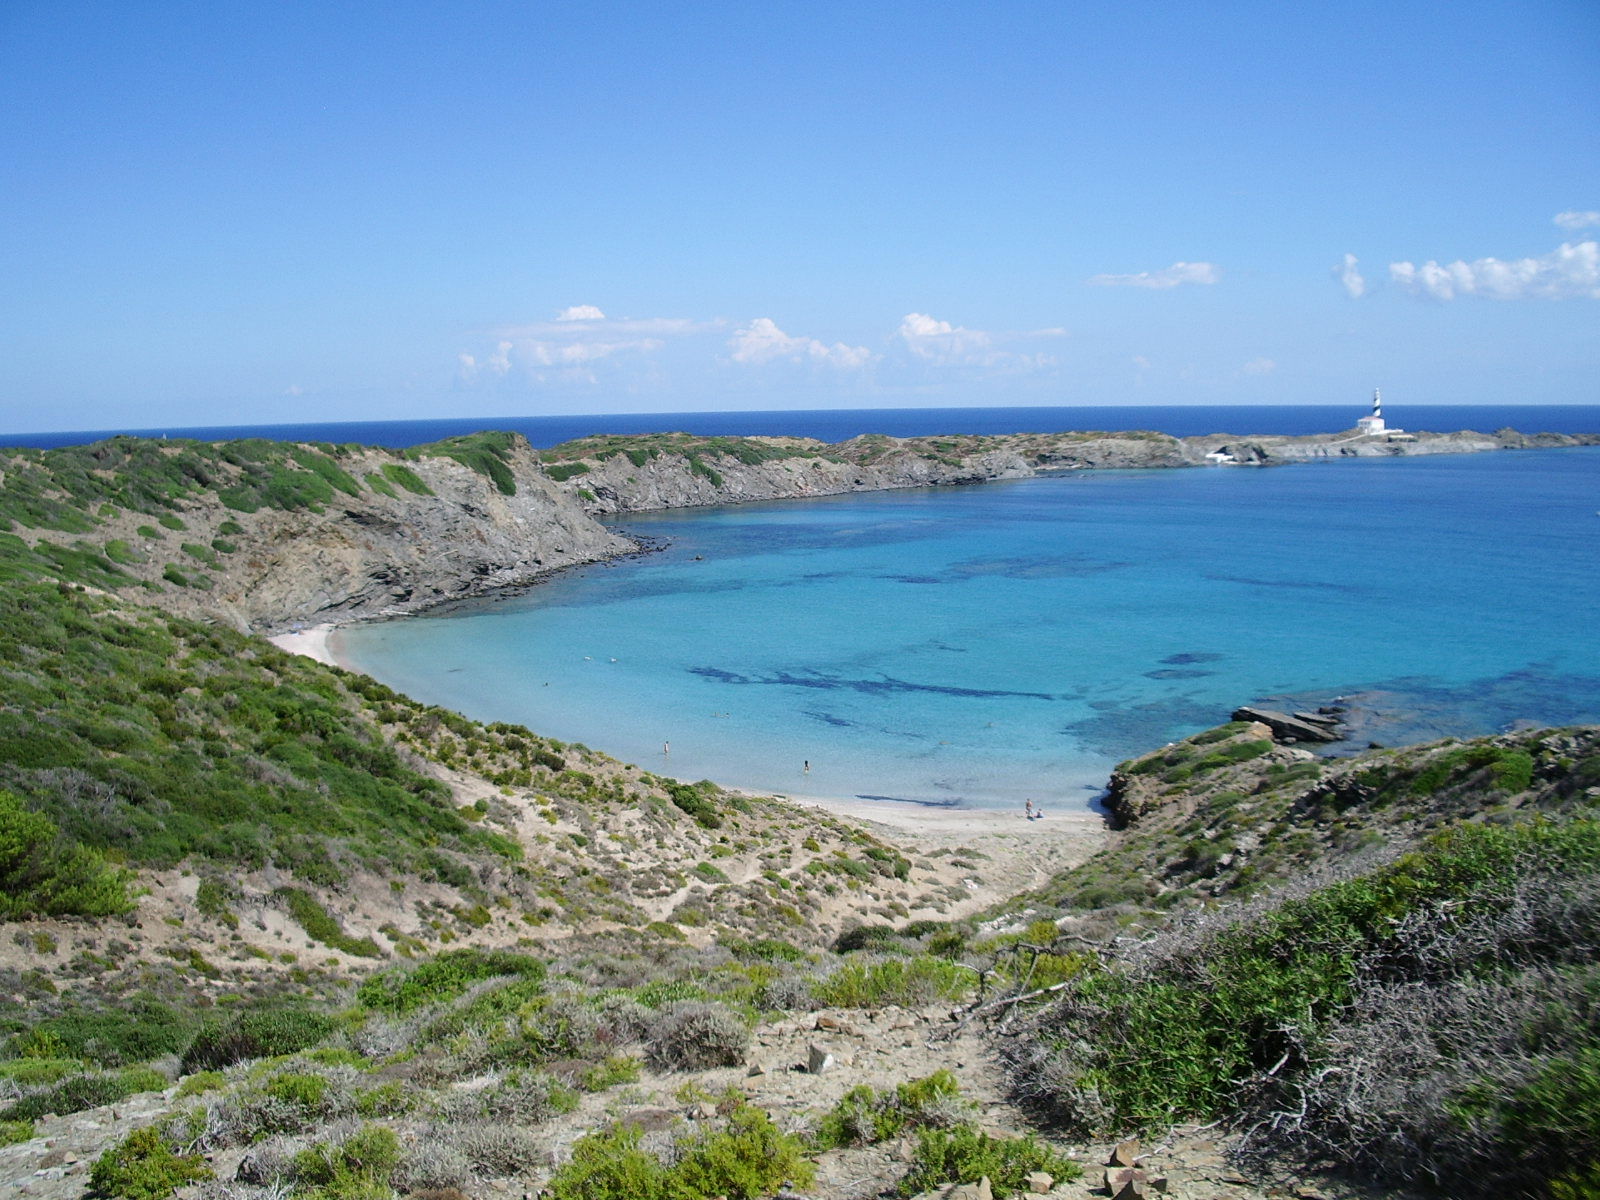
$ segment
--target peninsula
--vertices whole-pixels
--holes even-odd
[[[653,435],[588,437],[540,452],[517,433],[482,433],[400,451],[354,445],[282,444],[256,440],[214,443],[118,437],[87,446],[48,450],[0,450],[0,514],[11,526],[0,538],[0,560],[24,576],[56,574],[252,632],[281,633],[305,626],[419,612],[436,605],[533,583],[555,570],[639,552],[640,546],[595,518],[665,509],[988,482],[1079,470],[1257,467],[1350,457],[1391,457],[1593,445],[1600,435],[1477,433],[1365,434],[1356,430],[1316,437],[1210,435],[1186,438],[1143,432],[893,438],[874,434],[835,444],[800,438]]]

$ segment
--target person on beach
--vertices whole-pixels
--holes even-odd
[[[1033,803],[1030,797],[1025,802],[1025,815],[1026,819],[1032,820],[1034,814]]]

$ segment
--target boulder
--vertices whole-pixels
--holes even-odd
[[[1314,723],[1274,710],[1263,710],[1246,706],[1235,710],[1232,715],[1233,721],[1253,721],[1268,726],[1276,740],[1286,740],[1321,742],[1331,742],[1343,740],[1338,730],[1319,723]]]

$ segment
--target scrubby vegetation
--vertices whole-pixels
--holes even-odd
[[[1595,774],[1595,738],[1558,733],[1528,737],[1519,745],[1483,743],[1360,765],[1307,791],[1303,803],[1315,809],[1356,781],[1369,805],[1417,795],[1452,808],[1471,790],[1482,796],[1507,795],[1506,778],[1526,789],[1541,772],[1550,786],[1502,810],[1500,823],[1446,822],[1415,849],[1376,866],[1343,868],[1350,877],[1305,881],[1212,909],[1189,909],[1150,936],[1124,944],[1063,985],[1010,1052],[1020,1095],[1076,1134],[1165,1127],[1183,1119],[1219,1121],[1246,1130],[1242,1154],[1341,1165],[1361,1175],[1440,1187],[1450,1196],[1534,1194],[1552,1178],[1581,1190],[1600,1157],[1600,1115],[1592,1085],[1594,1048],[1600,1038],[1600,829],[1594,797],[1574,787]]]

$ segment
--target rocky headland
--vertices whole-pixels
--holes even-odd
[[[439,604],[528,585],[557,570],[640,552],[641,546],[596,519],[665,509],[988,482],[1083,470],[1277,465],[1345,457],[1391,457],[1596,444],[1600,435],[1522,434],[1504,429],[1497,433],[1338,434],[1310,437],[1208,435],[1186,438],[1139,432],[892,438],[874,434],[835,444],[800,438],[697,437],[683,434],[583,438],[542,452],[516,434],[482,434],[404,451],[358,446],[204,443],[123,438],[59,451],[0,451],[0,517],[10,525],[8,548],[47,574],[68,558],[90,554],[99,568],[87,582],[188,615],[225,620],[241,630],[278,633],[304,625],[415,613]],[[159,521],[139,505],[163,507]],[[77,503],[70,520],[54,518]]]

